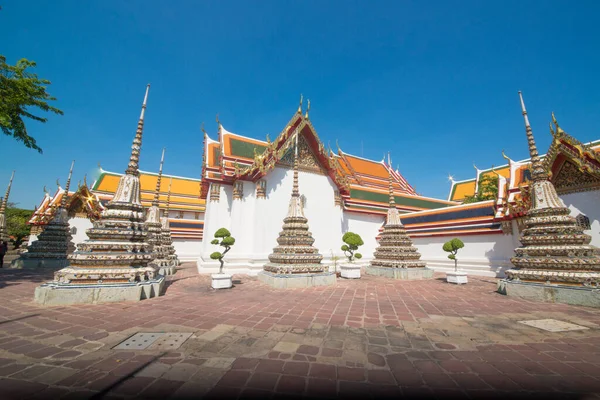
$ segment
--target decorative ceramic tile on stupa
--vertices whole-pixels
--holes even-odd
[[[172,179],[169,184],[168,197],[167,195],[166,218],[164,215],[160,220],[160,231],[157,233],[155,249],[157,253],[157,259],[154,260],[154,264],[159,268],[162,274],[170,275],[175,272],[175,267],[179,265],[179,262],[175,253],[175,249],[172,241],[168,218],[169,207],[170,203],[171,187]]]
[[[20,257],[11,263],[11,268],[34,268],[38,267],[61,268],[66,267],[69,263],[67,258],[75,249],[72,239],[67,208],[67,201],[74,163],[73,160],[69,173],[65,188],[59,205],[53,215],[52,219],[38,236],[37,240],[27,247],[27,251],[20,255]]]
[[[268,256],[270,262],[265,265],[263,269],[266,271],[277,274],[288,274],[321,273],[325,271],[325,267],[320,263],[323,257],[313,245],[314,240],[309,230],[308,221],[303,212],[302,202],[298,186],[298,132],[296,132],[296,150],[293,165],[293,190],[288,209],[287,215],[284,219],[283,229],[280,233],[277,239],[278,246],[274,248],[273,253]]]
[[[414,246],[405,229],[401,222],[400,216],[395,204],[395,200],[393,192],[392,179],[390,174],[389,183],[389,207],[387,215],[387,219],[380,237],[379,245],[374,252],[374,258],[370,265],[374,267],[399,268],[425,268],[427,263],[420,261],[421,255]]]
[[[542,166],[522,97],[519,91],[532,163],[532,182],[530,186],[531,206],[524,221],[525,225],[521,239],[522,247],[515,249],[516,256],[510,260],[515,267],[505,272],[509,280],[594,287],[600,287],[600,258],[597,248],[590,245],[591,237],[583,232],[583,227],[578,224],[576,219],[570,215],[570,211],[559,197],[547,171]],[[553,115],[553,120],[558,133],[563,132]]]
[[[144,122],[144,118],[149,86],[146,91],[138,125],[132,148],[129,164],[125,174],[120,179],[115,195],[103,211],[100,219],[94,222],[92,227],[87,232],[88,240],[78,244],[77,249],[69,258],[70,266],[54,273],[54,281],[36,288],[36,301],[45,304],[64,304],[130,300],[137,300],[160,295],[164,279],[150,263],[154,258],[152,246],[148,241],[148,233],[145,225],[143,208],[140,195],[139,160]]]
[[[9,197],[13,179],[14,177],[14,172],[13,170],[4,198],[3,196],[2,201],[0,204],[0,242],[9,241],[9,237],[7,229],[5,212],[7,207]]]

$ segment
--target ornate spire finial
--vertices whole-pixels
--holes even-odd
[[[163,148],[162,153],[159,169],[154,197],[152,204],[152,206],[154,206],[158,207],[159,205],[159,197],[160,189],[162,174],[164,159],[165,152],[165,148]]]
[[[219,119],[219,115],[217,112],[216,117],[216,121],[220,129],[221,126],[221,123]]]
[[[70,169],[63,196],[61,200],[60,208],[66,208],[70,184],[72,178],[72,174],[74,166],[75,160],[73,160]]]
[[[389,204],[390,208],[396,208],[395,202],[395,198],[393,190],[393,182],[391,170],[388,171],[389,191]]]
[[[336,141],[335,141],[339,156],[340,155],[343,153],[343,152],[340,147],[339,144],[338,140],[336,138]]]
[[[294,155],[293,174],[293,187],[292,196],[294,197],[298,197],[299,195],[298,172],[298,137],[299,133],[298,128],[296,128],[295,137],[295,150]]]
[[[307,107],[305,115],[306,120],[307,119],[309,119],[310,103],[310,99],[308,99],[307,102]]]
[[[556,127],[556,135],[560,136],[564,134],[565,133],[564,131],[559,125],[555,116],[554,112],[552,112],[552,118],[553,122]]]
[[[170,178],[169,182],[167,198],[166,210],[165,211],[167,218],[168,216],[168,215],[170,207],[171,187],[172,183],[172,178]]]
[[[133,141],[131,155],[126,174],[130,175],[139,176],[139,159],[142,142],[143,129],[144,123],[144,118],[150,84],[148,84],[146,90],[143,102],[139,121],[135,136]]]
[[[46,186],[44,184],[43,190],[45,194],[45,195],[49,195],[48,191]]]
[[[523,98],[522,94],[519,90],[519,95],[521,103],[522,112],[524,119],[525,124],[529,150],[532,164],[532,180],[535,181],[548,180],[548,174],[544,171],[538,152],[533,134],[532,129],[529,122],[528,117]]]
[[[9,197],[15,172],[14,169],[8,184],[7,189],[0,205],[0,213],[4,213],[7,207]]]
[[[86,186],[88,186],[87,184],[86,177],[87,179],[87,174],[85,174],[83,180],[84,186],[88,187]]]
[[[201,130],[206,137],[207,135],[207,133],[204,126],[204,122],[202,122],[201,125]]]
[[[552,123],[549,123],[549,126],[550,132],[553,137],[556,136],[556,132],[554,130],[552,126]]]
[[[297,112],[297,113],[302,114],[302,106],[303,100],[303,96],[301,93],[300,98],[299,106]]]
[[[510,162],[512,162],[512,160],[505,154],[504,150],[502,150],[502,154],[503,158]]]

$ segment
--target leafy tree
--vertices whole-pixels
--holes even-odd
[[[341,246],[341,250],[344,251],[345,256],[348,258],[349,262],[353,262],[355,258],[360,260],[363,256],[359,253],[355,253],[358,249],[360,245],[361,247],[364,243],[362,239],[358,234],[352,232],[348,232],[343,235],[342,240],[345,244]]]
[[[463,248],[464,244],[461,240],[457,238],[454,238],[449,241],[443,244],[443,250],[452,254],[447,255],[449,259],[454,260],[455,264],[455,271],[457,271],[457,260],[458,262],[456,255],[459,249]]]
[[[488,200],[496,199],[498,194],[498,175],[485,175],[481,174],[478,184],[478,190],[476,194],[472,196],[465,196],[463,203],[473,203]]]
[[[8,206],[5,212],[8,235],[10,236],[15,248],[19,247],[25,237],[29,236],[30,232],[30,227],[27,223],[33,214],[33,210],[27,210]]]
[[[29,118],[43,123],[47,122],[47,118],[37,116],[30,113],[30,108],[38,108],[43,111],[63,115],[63,111],[48,104],[48,101],[57,100],[46,92],[46,86],[52,83],[48,80],[38,78],[37,74],[27,71],[29,67],[34,68],[36,63],[23,58],[13,66],[6,63],[6,58],[0,54],[0,127],[3,133],[9,136],[13,136],[17,141],[23,142],[26,147],[34,149],[42,154],[42,149],[36,144],[36,140],[28,134],[23,117]]]
[[[211,259],[220,261],[220,266],[219,273],[222,273],[224,263],[223,259],[225,255],[231,248],[235,243],[235,239],[232,237],[230,232],[225,228],[221,228],[216,231],[214,235],[215,239],[211,240],[211,244],[216,245],[222,246],[225,250],[221,253],[222,252],[213,252],[210,256]]]

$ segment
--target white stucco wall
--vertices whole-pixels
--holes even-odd
[[[568,194],[560,196],[566,206],[570,208],[572,217],[576,217],[581,213],[589,218],[591,229],[584,232],[592,236],[591,244],[600,248],[600,190],[595,191],[591,191]]]
[[[504,276],[504,271],[511,267],[510,259],[514,254],[515,243],[513,235],[495,234],[485,234],[487,235],[450,236],[418,238],[412,239],[422,256],[422,260],[426,261],[428,266],[438,271],[448,271],[454,269],[454,261],[448,259],[448,253],[444,252],[442,248],[443,244],[452,238],[456,237],[463,241],[465,247],[459,251],[457,255],[459,268],[466,270],[469,274],[485,276]]]
[[[198,240],[182,239],[173,239],[173,245],[175,249],[176,254],[179,260],[183,262],[188,261],[195,261],[200,256],[201,250],[202,242]]]
[[[219,227],[226,227],[236,239],[236,243],[226,257],[226,267],[230,273],[247,273],[254,274],[261,270],[269,255],[277,244],[276,240],[283,224],[283,220],[287,213],[293,185],[293,170],[284,168],[276,167],[263,178],[267,182],[266,199],[256,199],[256,183],[244,182],[243,200],[232,200],[232,186],[221,186],[220,202],[207,202],[205,217],[203,250],[198,262],[198,268],[201,273],[214,272],[218,263],[209,259],[210,253],[220,250],[218,246],[209,244],[214,233]],[[307,172],[299,171],[299,189],[305,200],[304,214],[308,219],[309,228],[315,240],[314,244],[324,257],[324,262],[329,263],[332,249],[337,255],[341,255],[341,237],[346,228],[350,227],[363,235],[359,230],[370,217],[350,217],[345,220],[340,207],[335,206],[334,199],[335,185],[328,176]]]

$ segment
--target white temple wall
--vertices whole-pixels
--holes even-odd
[[[232,186],[222,186],[220,202],[209,202],[206,209],[203,251],[198,261],[198,270],[202,273],[215,272],[219,264],[209,259],[210,253],[218,250],[216,246],[210,244],[214,231],[218,228],[215,220],[230,230],[236,239],[236,243],[225,259],[225,269],[231,273],[243,273],[256,274],[261,270],[269,255],[277,244],[276,240],[283,224],[283,220],[287,213],[293,185],[293,169],[276,167],[263,178],[266,182],[266,199],[256,199],[256,185],[251,182],[244,182],[243,199],[233,201],[239,203],[231,205],[231,195],[224,197],[223,192],[232,193]],[[309,172],[299,171],[299,192],[305,199],[304,213],[308,220],[309,228],[315,240],[314,244],[324,257],[324,262],[328,263],[330,256],[330,249],[340,249],[343,225],[342,210],[334,204],[335,185],[328,176]]]
[[[372,261],[374,252],[378,245],[376,238],[379,234],[379,231],[385,221],[386,216],[365,214],[359,213],[345,212],[344,215],[342,230],[338,239],[338,245],[335,249],[339,255],[343,256],[343,251],[339,248],[343,245],[342,238],[343,233],[350,231],[359,234],[363,240],[364,245],[359,248],[358,252],[362,254],[363,257],[360,262]]]
[[[75,245],[79,243],[83,242],[88,239],[87,230],[93,227],[92,222],[88,218],[78,217],[74,217],[69,219],[69,225],[71,229],[71,233],[73,238],[72,240]]]
[[[188,239],[177,239],[173,238],[173,244],[177,257],[182,262],[191,261],[195,261],[200,255],[201,251],[202,241],[198,240]]]
[[[504,271],[512,266],[510,259],[514,254],[514,235],[494,234],[484,234],[486,235],[449,236],[435,237],[413,238],[413,242],[422,256],[422,260],[426,262],[427,266],[437,271],[446,272],[454,269],[454,261],[447,258],[448,254],[442,248],[444,243],[457,236],[466,245],[457,254],[459,268],[465,270],[468,274],[495,277],[504,277]]]
[[[580,213],[588,217],[590,222],[590,230],[586,230],[585,233],[592,236],[591,244],[600,248],[600,190],[596,190],[594,191],[590,191],[574,193],[559,196],[570,210],[573,217],[577,217]]]

